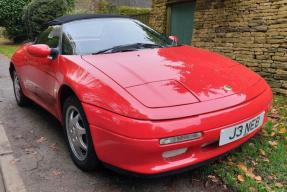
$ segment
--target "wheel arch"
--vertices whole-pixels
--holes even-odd
[[[11,62],[10,61],[9,72],[11,79],[13,79],[13,71],[15,71],[16,70],[14,64]]]
[[[66,99],[70,96],[74,96],[79,99],[79,98],[74,90],[68,85],[65,84],[61,86],[59,90],[58,98],[58,102],[61,116],[61,120],[63,121],[63,106]]]

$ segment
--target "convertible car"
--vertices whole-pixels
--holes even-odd
[[[10,73],[13,81],[16,100],[19,106],[23,106],[31,100],[44,108],[56,117],[63,125],[67,144],[73,161],[82,171],[94,171],[101,163],[117,170],[139,175],[151,176],[165,174],[170,174],[198,166],[231,151],[247,141],[259,131],[267,120],[267,113],[272,103],[272,93],[270,88],[261,77],[244,66],[232,60],[206,50],[178,44],[176,36],[166,37],[140,22],[131,18],[109,15],[72,15],[59,18],[49,22],[49,27],[36,38],[35,42],[23,45],[14,55],[11,60]]]

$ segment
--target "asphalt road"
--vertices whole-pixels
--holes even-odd
[[[3,179],[1,173],[0,176],[0,192],[5,192]]]
[[[28,191],[35,192],[86,192],[103,191],[107,192],[128,191],[142,192],[151,191],[173,191],[226,191],[221,184],[215,184],[207,179],[207,176],[202,173],[200,169],[183,174],[157,179],[143,179],[133,178],[117,174],[105,168],[101,168],[97,171],[93,173],[85,173],[76,168],[70,159],[67,148],[64,142],[62,128],[55,118],[35,104],[25,108],[19,108],[14,100],[12,85],[8,71],[9,59],[0,55],[0,119],[5,129],[13,150],[16,161],[10,163],[15,163],[17,166]]]

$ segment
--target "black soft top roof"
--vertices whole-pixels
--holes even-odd
[[[61,25],[66,23],[74,21],[87,19],[100,18],[129,18],[129,17],[117,15],[111,15],[101,14],[103,15],[95,14],[77,14],[75,15],[68,15],[60,17],[49,22],[48,23],[49,26],[57,25]]]

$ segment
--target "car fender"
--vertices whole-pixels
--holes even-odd
[[[134,98],[130,95],[121,87],[115,82],[99,70],[94,67],[80,58],[82,57],[74,55],[75,56],[63,56],[60,62],[60,71],[62,72],[57,75],[57,79],[62,82],[60,88],[59,86],[58,95],[62,94],[60,93],[61,87],[66,86],[70,87],[82,103],[93,105],[106,110],[125,116],[140,119],[147,119],[143,112],[137,110],[141,104]]]

